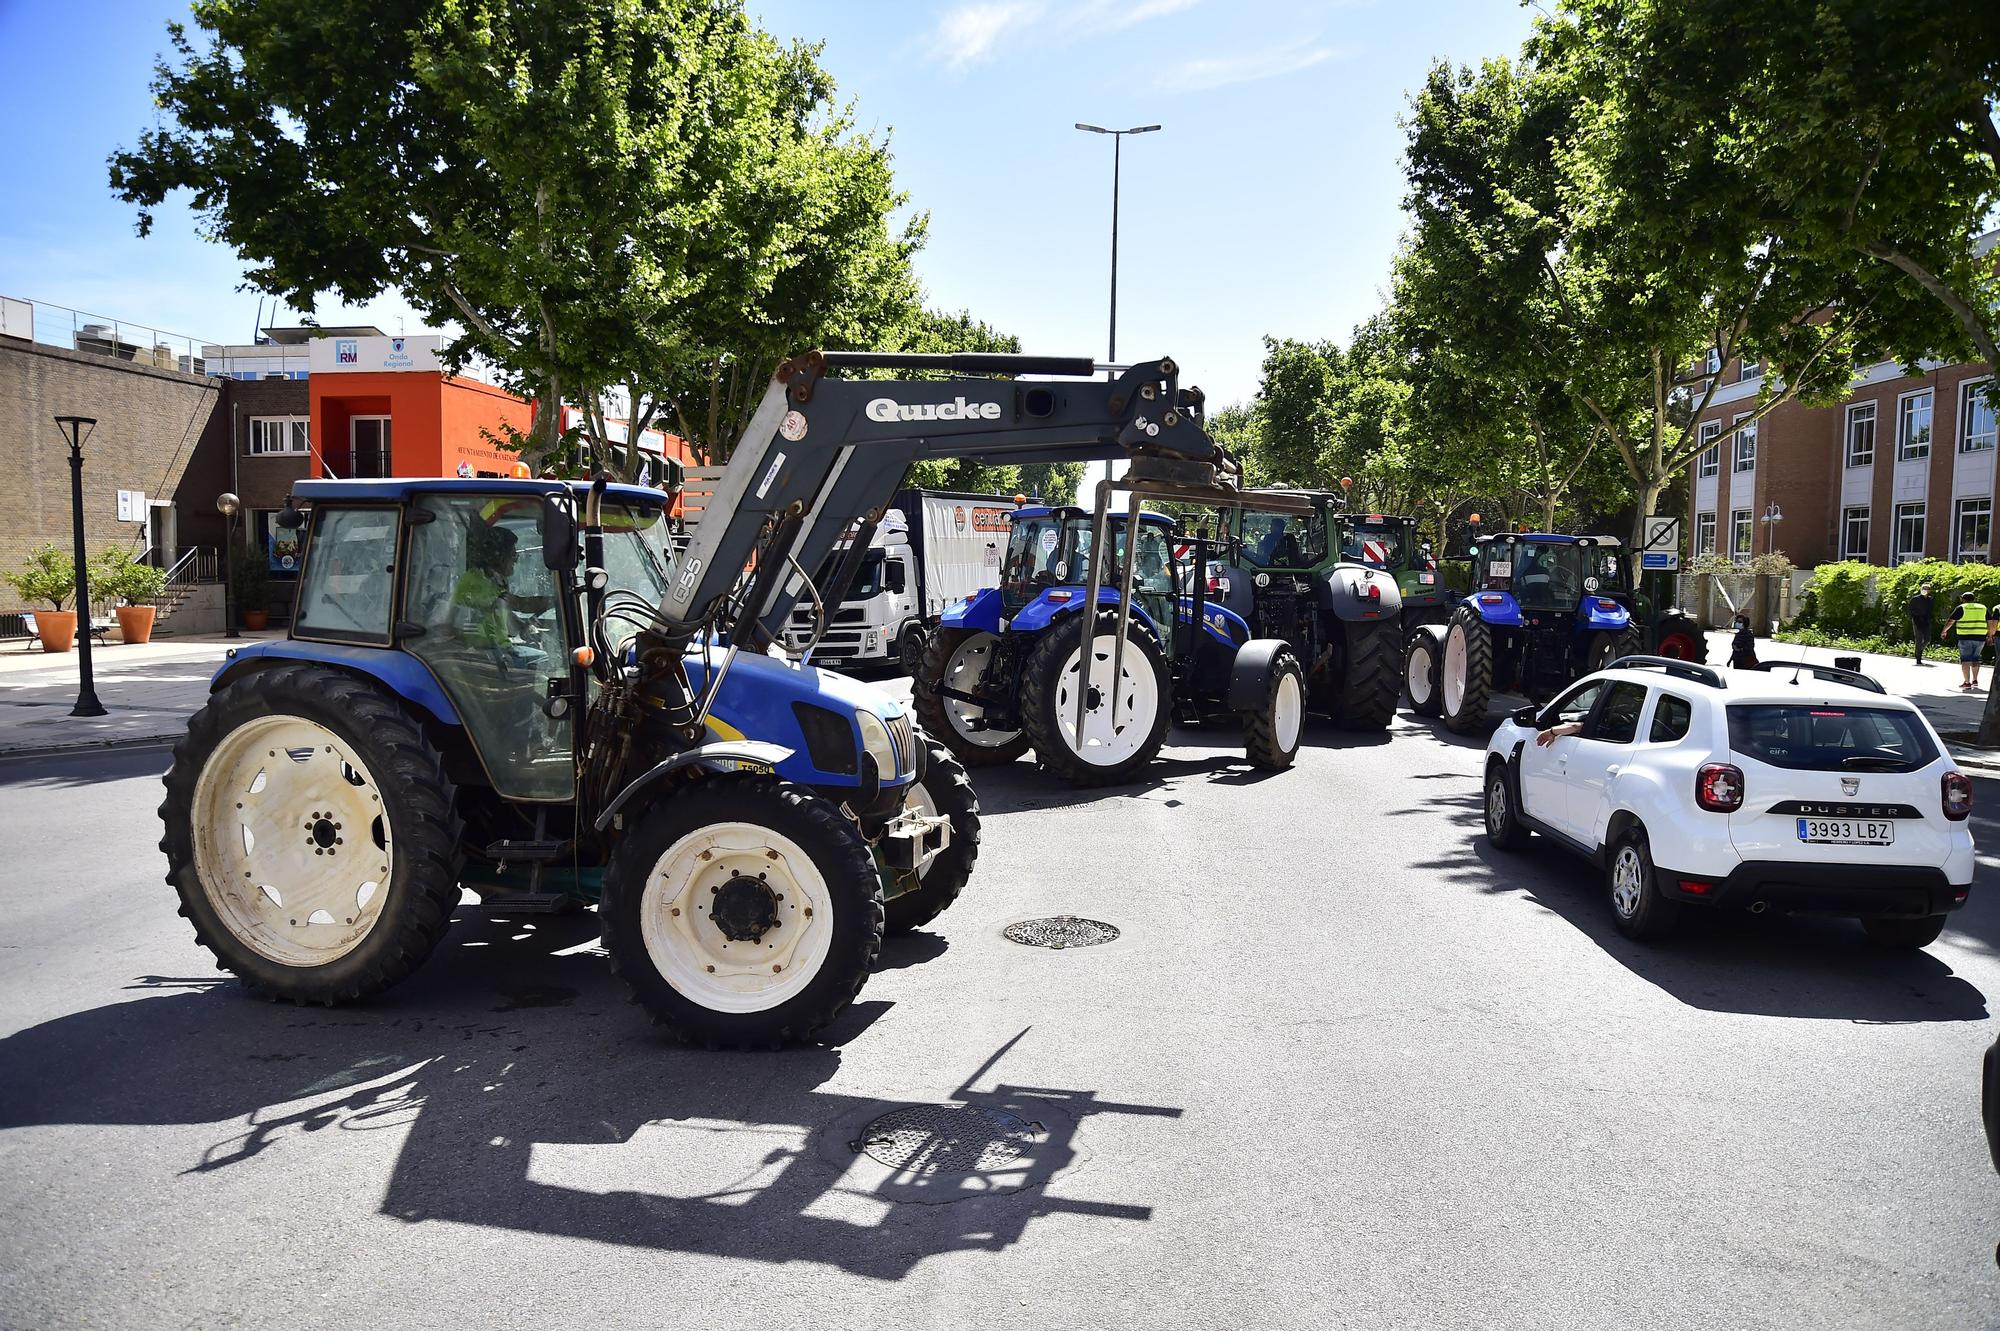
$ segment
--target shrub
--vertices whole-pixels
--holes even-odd
[[[267,611],[269,603],[268,581],[269,577],[268,556],[261,548],[254,547],[238,551],[232,566],[233,589],[238,611]]]
[[[1893,640],[1907,642],[1911,633],[1906,611],[1908,600],[1925,580],[1933,583],[1934,610],[1932,628],[1934,635],[1966,592],[1972,592],[1976,600],[1989,607],[2000,602],[2000,567],[1983,564],[1957,564],[1936,560],[1924,560],[1880,571],[1877,582],[1882,633]]]
[[[55,611],[61,612],[74,594],[75,570],[71,557],[51,542],[34,548],[20,572],[1,575],[25,599],[32,602],[48,602]]]
[[[1794,622],[1803,625],[1810,625],[1825,633],[1850,637],[1871,637],[1882,629],[1881,611],[1868,600],[1868,579],[1879,571],[1857,560],[1818,564],[1807,584],[1804,596],[1805,608]]]
[[[166,587],[166,574],[158,568],[135,562],[125,549],[113,549],[103,553],[94,561],[90,573],[91,588],[94,595],[113,597],[135,605],[152,604],[164,594]]]

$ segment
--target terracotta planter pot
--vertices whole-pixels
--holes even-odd
[[[268,621],[268,610],[246,610],[240,611],[242,627],[252,631],[261,631],[267,628]]]
[[[67,652],[73,649],[77,627],[77,616],[75,612],[38,610],[34,612],[39,638],[45,650],[51,652]]]
[[[117,606],[115,613],[119,623],[122,640],[129,644],[143,644],[149,642],[157,613],[156,607],[135,605]]]

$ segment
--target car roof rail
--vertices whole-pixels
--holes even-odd
[[[1649,655],[1633,655],[1618,658],[1610,662],[1604,669],[1654,668],[1662,670],[1669,674],[1718,689],[1724,689],[1728,686],[1722,676],[1712,668],[1677,658]]]
[[[1806,662],[1773,662],[1763,663],[1762,668],[1767,672],[1790,671],[1796,685],[1799,673],[1807,673],[1819,681],[1843,684],[1886,696],[1887,691],[1881,683],[1869,675],[1842,667]]]

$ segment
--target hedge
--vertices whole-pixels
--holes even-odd
[[[2000,605],[2000,566],[1981,564],[1956,564],[1940,560],[1923,560],[1888,568],[1850,561],[1821,564],[1814,569],[1805,589],[1802,610],[1793,623],[1797,626],[1853,638],[1878,637],[1892,643],[1909,643],[1910,627],[1906,612],[1907,602],[1925,580],[1932,584],[1934,603],[1932,631],[1935,635],[1965,591],[1987,606]],[[1874,578],[1875,600],[1868,600],[1869,579]]]

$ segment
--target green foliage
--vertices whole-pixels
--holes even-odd
[[[253,546],[236,551],[231,567],[231,587],[238,611],[267,611],[269,606],[269,562],[265,552]]]
[[[1795,625],[1782,628],[1772,635],[1774,641],[1844,652],[1856,652],[1898,656],[1908,659],[1912,656],[1908,635],[1904,635],[1900,642],[1878,635],[1860,637],[1826,632],[1816,628]],[[1957,661],[1957,649],[1934,641],[1925,647],[1925,659]]]
[[[2000,566],[1924,560],[1887,568],[1851,561],[1817,565],[1805,589],[1805,609],[1794,621],[1794,627],[1851,639],[1877,638],[1890,643],[1909,643],[1911,630],[1907,614],[1908,600],[1925,581],[1932,585],[1933,597],[1932,633],[1940,631],[1964,593],[1971,592],[1977,601],[1988,606],[2000,605]]]
[[[47,602],[56,611],[62,611],[74,595],[75,569],[72,557],[51,542],[33,548],[22,570],[2,575],[21,597],[30,602]]]
[[[164,595],[167,583],[165,571],[149,565],[135,562],[127,550],[115,548],[103,552],[92,562],[89,574],[92,595],[116,599],[135,605],[151,604]]]
[[[1869,600],[1869,581],[1878,570],[1859,561],[1843,561],[1817,565],[1804,590],[1805,609],[1796,622],[1817,628],[1824,632],[1852,636],[1869,636],[1880,628],[1880,613]]]
[[[894,188],[887,143],[857,129],[811,45],[783,45],[750,24],[738,0],[355,0],[331,6],[196,0],[197,41],[172,24],[175,61],[158,65],[153,89],[164,121],[110,161],[113,191],[138,206],[141,235],[166,196],[188,189],[209,233],[250,261],[249,282],[306,310],[325,292],[355,304],[396,288],[435,324],[463,328],[444,353],[455,368],[481,356],[516,390],[542,403],[528,453],[536,469],[559,439],[558,401],[578,403],[613,470],[629,475],[631,459],[605,436],[605,403],[619,406],[637,434],[659,417],[710,457],[722,457],[782,355],[819,346],[865,346],[909,321],[919,300],[909,260],[925,239],[926,217],[891,221],[907,200]]]

